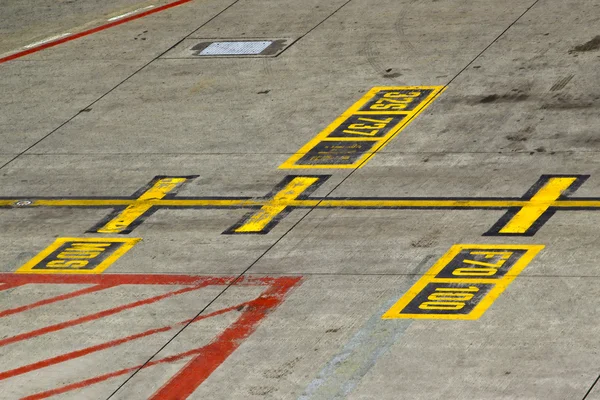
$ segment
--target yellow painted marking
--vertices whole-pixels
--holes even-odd
[[[123,231],[138,218],[148,211],[153,206],[152,201],[161,199],[180,184],[186,181],[186,178],[165,178],[158,181],[116,217],[101,228],[96,232],[103,233],[119,233]]]
[[[25,264],[14,273],[39,274],[100,274],[119,258],[133,247],[137,243],[142,240],[138,238],[80,238],[67,237],[63,238],[58,238],[49,246]],[[106,245],[112,243],[122,243],[118,248],[111,250],[111,254],[106,257],[91,269],[81,269],[83,263],[77,264],[77,261],[89,261],[91,262],[103,252],[110,249],[105,249]],[[55,257],[48,258],[55,252],[65,244],[71,244],[72,248],[87,249],[89,256],[85,256],[69,255],[69,250],[74,251],[68,248]],[[46,261],[57,268],[49,267],[35,269],[33,268]],[[63,268],[58,268],[59,264]],[[61,257],[62,253],[66,254]]]
[[[251,232],[260,232],[279,214],[289,205],[291,201],[296,199],[304,191],[313,184],[317,182],[319,178],[313,177],[296,177],[289,183],[270,200],[256,213],[250,217],[248,221],[234,230],[238,233]]]
[[[412,200],[394,199],[390,200],[364,199],[311,199],[295,200],[288,200],[287,206],[307,208],[317,207],[328,208],[397,208],[401,207],[424,208],[463,208],[467,209],[474,208],[495,208],[499,209],[517,207],[524,207],[530,205],[530,200],[439,200],[431,199]],[[161,207],[260,207],[269,203],[270,199],[224,199],[175,199],[147,200],[144,204]],[[133,199],[37,199],[27,206],[22,208],[37,207],[114,207],[135,205],[139,200]],[[581,208],[600,209],[600,201],[594,200],[575,200],[559,200],[551,202],[547,206],[567,209],[572,208]],[[14,206],[19,199],[11,199],[9,200],[0,200],[0,206]]]
[[[550,178],[548,182],[529,200],[528,205],[524,206],[498,233],[525,233],[558,198],[567,188],[577,180],[573,177],[563,178]]]
[[[515,200],[517,201],[493,200],[429,200],[425,199],[421,200],[404,200],[400,199],[396,200],[355,200],[351,199],[339,200],[331,199],[333,200],[322,199],[318,205],[318,207],[362,208],[360,207],[387,208],[407,207],[424,208],[463,207],[468,208],[499,208],[520,207],[526,205],[528,201]]]
[[[336,119],[328,126],[281,165],[278,169],[285,169],[346,168],[361,168],[376,152],[382,148],[428,106],[446,88],[443,86],[418,86],[384,87],[375,87],[370,90],[359,100]],[[297,164],[298,161],[320,142],[325,141],[343,141],[345,140],[355,141],[364,140],[377,141],[377,144],[353,163],[341,164],[319,164],[311,165]],[[378,138],[361,137],[351,138],[342,138],[336,137],[328,138],[329,135],[352,115],[368,117],[379,115],[404,115],[405,117],[388,132],[385,136]],[[370,100],[380,92],[390,90],[433,90],[430,94],[420,102],[420,103],[413,111],[398,111],[394,110],[384,111],[358,111]]]
[[[498,297],[519,274],[545,246],[541,245],[528,245],[524,244],[514,245],[490,244],[458,244],[452,246],[449,251],[436,262],[432,268],[415,283],[408,292],[383,315],[381,319],[433,319],[462,320],[474,320],[480,318]],[[402,310],[430,283],[494,284],[494,286],[468,314],[414,314],[402,313]],[[474,278],[465,279],[435,278],[438,273],[463,250],[470,250],[477,249],[487,250],[491,249],[526,250],[526,253],[521,256],[505,275],[498,279]]]

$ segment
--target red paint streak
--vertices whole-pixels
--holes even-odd
[[[0,318],[3,317],[32,309],[38,307],[60,301],[68,299],[82,295],[106,289],[113,286],[101,285],[97,285],[90,287],[86,288],[69,293],[57,296],[47,299],[43,300],[27,305],[6,310],[0,312]]]
[[[155,334],[168,331],[188,323],[195,323],[205,319],[226,313],[250,304],[250,302],[245,302],[201,316],[194,320],[190,319],[168,326],[148,330],[137,334],[96,345],[44,360],[11,370],[0,373],[0,380],[6,379],[40,369],[87,355],[99,351],[114,347],[135,340]]]
[[[134,308],[142,305],[154,303],[163,299],[198,289],[203,286],[196,285],[178,290],[131,303],[85,316],[72,320],[53,325],[0,340],[0,346],[3,346],[12,343],[33,338],[34,337],[46,334],[94,320],[112,315],[128,309]]]
[[[37,284],[90,284],[113,285],[141,284],[142,285],[197,285],[201,284],[205,286],[210,285],[227,285],[233,282],[236,278],[231,276],[215,277],[193,276],[189,275],[147,274],[92,274],[88,275],[66,274],[28,274],[0,273],[0,282],[12,285]],[[248,280],[248,282],[256,281],[262,284],[267,284],[279,278],[263,277],[265,278],[253,278]]]
[[[248,302],[248,307],[236,321],[222,332],[219,336],[208,345],[182,353],[136,366],[109,373],[57,388],[25,397],[21,400],[39,400],[78,389],[107,380],[111,378],[134,372],[141,368],[147,368],[159,364],[173,362],[190,356],[196,355],[181,371],[167,382],[151,399],[156,400],[176,399],[183,400],[191,393],[240,345],[241,341],[250,335],[269,311],[273,309],[281,303],[285,295],[301,278],[297,277],[291,278],[268,278],[263,279],[273,282],[271,287],[255,300]],[[257,281],[264,280],[258,277]]]
[[[12,60],[49,48],[93,34],[110,28],[116,26],[135,20],[190,2],[194,0],[177,0],[177,1],[158,7],[127,17],[114,21],[86,30],[45,43],[36,46],[16,53],[11,54],[0,59],[0,64]]]
[[[210,375],[215,369],[225,361],[256,328],[269,311],[281,303],[285,294],[292,286],[283,286],[271,287],[255,300],[248,311],[242,314],[239,319],[227,328],[212,342],[208,345],[203,347],[202,351],[152,396],[149,400],[178,400],[185,399],[197,389]]]
[[[160,364],[172,362],[200,353],[203,348],[199,348],[161,359],[149,362],[146,364],[141,364],[134,367],[127,368],[102,375],[71,384],[58,388],[21,398],[21,400],[35,400],[46,399],[46,398],[78,389],[97,383],[105,381],[112,378],[133,372],[143,367],[145,368]]]
[[[7,283],[0,283],[0,291],[1,291],[14,288],[20,286],[24,285],[25,284],[11,283],[13,284]]]
[[[28,396],[21,398],[21,400],[38,400],[45,399],[49,397],[67,392],[74,390],[97,383],[104,381],[111,378],[123,375],[127,373],[133,372],[142,366],[133,367],[113,372],[103,375],[58,388]]]

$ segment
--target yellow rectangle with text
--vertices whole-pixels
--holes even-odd
[[[371,157],[384,146],[405,127],[422,111],[444,90],[444,86],[402,86],[400,87],[374,87],[370,91],[279,167],[280,169],[333,168],[360,168]]]
[[[15,273],[44,274],[100,274],[119,258],[133,247],[141,238],[120,238],[116,239],[110,238],[58,238],[48,247],[28,262],[19,268]]]
[[[472,320],[480,318],[504,290],[544,247],[543,245],[491,245],[457,244],[452,247],[407,293],[382,316],[383,319],[409,318],[414,319],[459,319]]]

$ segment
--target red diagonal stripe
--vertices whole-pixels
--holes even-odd
[[[12,282],[13,283],[3,282],[5,283],[0,283],[0,291],[14,288],[20,286],[22,286],[26,283],[22,283]]]
[[[158,333],[165,332],[188,323],[195,323],[202,320],[232,311],[236,309],[250,304],[250,302],[245,302],[201,316],[194,320],[190,319],[168,326],[152,329],[122,338],[89,347],[44,360],[24,366],[0,373],[0,380],[2,380],[60,363],[76,358],[80,357],[138,339]]]
[[[242,314],[239,319],[223,331],[216,339],[208,345],[203,347],[202,351],[195,357],[148,400],[178,400],[185,399],[195,391],[210,375],[216,368],[224,362],[255,329],[268,312],[282,302],[284,296],[291,288],[300,278],[294,281],[290,280],[289,285],[272,286],[253,302],[248,311]]]
[[[45,305],[75,297],[105,289],[115,286],[116,285],[94,285],[96,286],[89,287],[65,294],[46,299],[27,305],[6,310],[0,312],[0,318],[3,317],[28,310]]]
[[[191,393],[240,345],[241,341],[247,337],[253,332],[269,310],[277,306],[283,299],[284,295],[302,278],[298,277],[290,278],[276,279],[276,287],[271,287],[258,298],[250,302],[247,310],[231,325],[227,328],[211,343],[203,347],[136,366],[109,373],[22,398],[21,400],[39,400],[78,389],[119,376],[134,372],[142,367],[147,368],[159,364],[173,362],[190,356],[197,355],[184,368],[154,395],[151,399],[160,400],[174,399],[182,400],[188,397],[185,393]],[[191,375],[191,381],[183,383],[180,379],[186,375]],[[173,387],[176,391],[164,394],[167,387]],[[195,368],[195,372],[189,370]]]
[[[203,286],[196,285],[171,292],[131,303],[85,316],[72,320],[39,329],[10,337],[2,340],[0,340],[0,346],[3,346],[12,343],[33,338],[34,337],[57,331],[69,327],[77,325],[115,314],[125,310],[137,307],[142,305],[154,303],[163,299],[198,289]]]

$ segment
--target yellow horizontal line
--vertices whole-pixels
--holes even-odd
[[[40,200],[34,200],[30,206],[64,207],[65,206],[79,206],[83,207],[90,206],[127,206],[134,203],[135,199],[130,200],[108,199],[66,199],[48,200],[42,199]]]
[[[429,200],[425,199],[421,200],[363,200],[359,199],[329,200],[325,199],[320,201],[317,207],[339,207],[343,208],[350,207],[379,207],[383,208],[406,207],[416,207],[420,208],[437,207],[461,207],[472,208],[476,207],[493,208],[521,207],[527,204],[527,201],[521,200],[510,201],[496,200]]]
[[[554,207],[573,208],[577,207],[581,207],[600,208],[600,201],[594,200],[559,200],[552,202],[551,206]]]
[[[446,208],[450,207],[463,208],[498,208],[523,207],[531,203],[526,200],[496,200],[492,199],[480,200],[423,199],[297,199],[296,200],[282,201],[281,204],[293,207],[346,208],[396,208],[403,207],[426,208]],[[261,207],[267,204],[273,204],[273,199],[236,199],[160,199],[150,200],[122,199],[30,199],[30,204],[24,204],[22,208],[33,207],[126,207],[133,204],[143,204],[161,207]],[[549,207],[570,208],[600,208],[600,200],[558,200],[549,203]],[[18,206],[17,202],[23,202],[23,199],[5,199],[0,201],[0,206]]]

